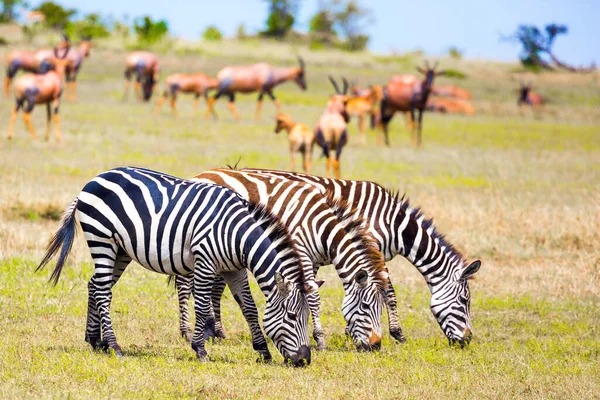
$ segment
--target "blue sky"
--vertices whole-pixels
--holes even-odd
[[[433,0],[417,1],[387,0],[362,0],[361,4],[366,5],[373,10],[374,21],[366,30],[371,36],[370,49],[376,52],[387,53],[394,49],[399,52],[422,49],[429,54],[444,54],[451,45],[462,49],[467,57],[506,60],[515,60],[520,48],[515,44],[499,41],[501,34],[509,34],[521,23],[535,24],[541,27],[546,23],[555,22],[568,25],[570,32],[565,36],[558,37],[554,51],[564,61],[576,64],[588,64],[594,60],[600,65],[600,0]],[[248,32],[257,31],[263,27],[268,7],[264,0],[218,0],[214,1],[196,0],[55,0],[64,6],[77,9],[84,13],[99,12],[120,19],[127,14],[131,20],[137,16],[148,14],[155,18],[166,19],[172,32],[176,35],[188,38],[198,38],[205,27],[214,23],[227,35],[234,35],[239,24],[243,22]],[[307,31],[308,22],[317,9],[318,0],[302,0],[295,29]],[[37,6],[41,1],[30,1],[31,6]]]

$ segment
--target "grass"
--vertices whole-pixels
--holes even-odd
[[[374,132],[369,132],[367,146],[357,145],[355,121],[350,125],[350,141],[342,156],[343,177],[372,180],[407,193],[467,257],[484,262],[477,280],[472,283],[474,340],[467,350],[450,348],[430,312],[428,290],[417,270],[401,258],[388,263],[398,296],[401,323],[410,342],[405,345],[394,344],[386,333],[381,353],[357,354],[345,334],[340,308],[343,291],[331,267],[322,269],[323,319],[329,350],[314,354],[312,366],[301,370],[284,367],[274,347],[275,363],[257,365],[246,326],[231,295],[227,292],[223,310],[228,339],[208,346],[211,362],[201,365],[178,333],[176,296],[163,277],[132,265],[114,290],[113,321],[118,339],[126,354],[122,360],[93,352],[83,340],[88,280],[92,271],[90,255],[80,236],[57,288],[46,284],[50,271],[33,272],[59,222],[55,220],[88,180],[100,172],[118,165],[139,165],[186,177],[205,169],[239,162],[241,166],[287,169],[289,162],[285,135],[274,135],[274,107],[265,101],[262,123],[252,123],[256,96],[239,96],[238,105],[244,121],[236,124],[222,100],[216,104],[220,120],[205,122],[202,109],[191,119],[191,97],[181,96],[178,103],[181,119],[175,120],[166,106],[159,117],[152,117],[152,105],[121,101],[123,52],[112,42],[100,42],[82,68],[78,103],[63,103],[61,109],[64,143],[32,142],[19,118],[13,142],[0,141],[0,337],[0,397],[233,398],[597,398],[600,388],[600,301],[600,190],[600,114],[598,110],[597,75],[535,74],[536,88],[552,95],[553,102],[537,115],[516,109],[514,88],[519,84],[510,64],[463,60],[442,60],[441,66],[464,72],[468,77],[457,84],[473,91],[477,117],[425,115],[423,149],[412,149],[400,114],[391,122],[391,148],[376,148]],[[279,64],[293,64],[296,49],[307,61],[309,90],[303,93],[293,84],[286,84],[274,92],[295,120],[314,126],[332,89],[326,75],[342,75],[359,84],[384,83],[392,73],[413,72],[422,55],[390,57],[307,50],[268,42],[264,47],[251,42],[176,44],[173,53],[160,55],[162,76],[172,72],[202,70],[212,74],[231,62],[253,62],[263,57]],[[39,135],[44,132],[44,109],[36,108],[32,118]],[[12,101],[0,98],[0,121],[8,122]],[[314,173],[324,175],[324,162],[315,149]],[[260,308],[264,301],[254,284],[252,288]],[[13,48],[0,48],[0,57]]]

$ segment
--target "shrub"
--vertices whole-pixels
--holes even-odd
[[[468,76],[462,72],[458,70],[452,69],[445,69],[445,76],[449,78],[464,79]]]
[[[168,25],[166,21],[162,20],[157,21],[153,21],[149,16],[145,16],[138,19],[134,23],[134,30],[138,38],[138,41],[144,44],[153,44],[158,42],[162,40],[168,33]]]
[[[222,34],[219,29],[215,26],[211,25],[207,27],[202,36],[204,40],[211,41],[220,41],[222,38]]]
[[[459,49],[456,47],[454,46],[449,48],[448,53],[451,58],[458,60],[462,59],[463,55],[463,52]]]

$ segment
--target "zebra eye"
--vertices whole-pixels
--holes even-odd
[[[289,312],[288,311],[287,315],[290,320],[295,321],[296,321],[296,314]]]

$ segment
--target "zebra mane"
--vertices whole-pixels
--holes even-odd
[[[269,238],[273,241],[281,240],[278,249],[284,249],[296,260],[296,264],[300,265],[300,257],[295,244],[288,231],[285,225],[281,222],[279,218],[272,213],[265,205],[247,201],[247,204],[249,212],[255,220],[265,220],[268,226],[273,229],[269,235]],[[307,281],[302,268],[298,268],[300,272],[300,284],[304,285]]]
[[[379,285],[383,286],[387,285],[387,272],[385,269],[385,261],[378,247],[377,242],[368,229],[368,221],[362,217],[357,215],[357,208],[352,206],[349,202],[339,197],[334,197],[333,191],[327,190],[325,194],[327,202],[336,217],[360,252],[368,258],[369,264],[373,269],[375,282]]]
[[[445,235],[439,232],[432,218],[425,218],[424,213],[420,207],[412,207],[409,200],[405,193],[401,195],[399,191],[395,191],[385,188],[384,187],[385,192],[393,198],[395,202],[400,204],[400,208],[406,213],[409,213],[413,219],[414,218],[418,225],[424,229],[437,243],[441,247],[445,247],[444,251],[449,258],[455,258],[462,264],[466,263],[466,259],[461,252],[456,249],[446,238]]]

